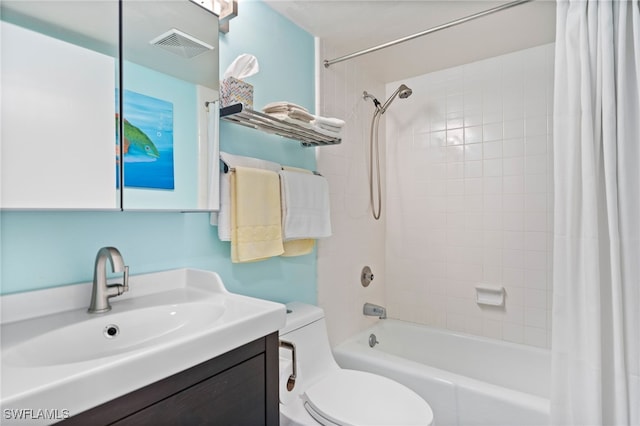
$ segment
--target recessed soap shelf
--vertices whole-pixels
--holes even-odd
[[[483,285],[476,285],[476,303],[480,305],[497,306],[504,306],[505,302],[505,291],[504,287],[500,286],[495,286],[487,285],[481,284]]]
[[[259,112],[245,107],[241,104],[234,104],[220,109],[220,118],[224,120],[269,133],[274,134],[301,142],[302,146],[309,147],[335,145],[341,143],[341,138],[326,135],[290,122],[281,120],[270,115]]]

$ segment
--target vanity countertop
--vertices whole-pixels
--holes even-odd
[[[218,274],[214,272],[192,269],[177,269],[164,272],[136,275],[129,277],[130,291],[112,300],[112,311],[100,314],[88,314],[87,309],[91,293],[91,283],[66,286],[0,297],[2,312],[1,406],[3,418],[23,416],[22,424],[48,424],[76,414],[210,359],[284,327],[286,310],[282,304],[235,294],[228,292]]]

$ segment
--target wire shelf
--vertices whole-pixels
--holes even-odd
[[[313,130],[277,118],[245,107],[241,104],[236,104],[221,108],[219,118],[247,127],[264,131],[268,133],[275,134],[290,139],[300,141],[303,147],[310,147],[334,145],[341,143],[341,138],[337,136],[335,137],[323,134]]]

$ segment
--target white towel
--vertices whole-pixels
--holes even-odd
[[[325,124],[314,122],[313,124],[317,126],[326,130],[337,132],[340,132],[342,129],[342,127],[340,127],[330,126]]]
[[[207,114],[207,146],[209,153],[209,181],[207,199],[207,209],[219,211],[220,205],[220,200],[219,185],[215,185],[211,184],[219,177],[219,133],[218,128],[219,120],[219,101],[213,101],[209,106]]]
[[[218,236],[221,241],[231,241],[231,204],[230,181],[229,173],[220,172],[220,210],[217,215],[211,214],[211,225],[218,225]],[[226,152],[220,152],[220,159],[229,167],[249,167],[263,169],[273,171],[277,173],[282,169],[281,165],[277,163],[260,159],[230,154]]]
[[[321,125],[322,127],[327,126],[341,128],[345,125],[345,121],[340,119],[336,118],[329,117],[315,116],[315,124]]]
[[[290,102],[284,101],[280,101],[274,102],[268,104],[263,107],[262,111],[266,113],[271,112],[286,112],[295,109],[300,110],[305,112],[309,112],[307,109],[299,105]]]
[[[341,137],[342,129],[341,129],[337,131],[332,130],[328,130],[317,125],[312,125],[313,130],[317,132],[326,136],[333,137]]]
[[[324,177],[310,174],[286,170],[281,170],[280,175],[283,230],[283,240],[286,241],[309,238],[323,238],[331,235],[329,192],[328,183]]]
[[[333,138],[337,137],[341,137],[342,129],[336,130],[328,130],[321,127],[317,125],[312,123],[308,123],[291,117],[285,113],[269,113],[268,115],[288,123],[294,124],[301,127],[315,131],[323,135]]]
[[[301,127],[312,130],[317,130],[317,127],[308,122],[303,121],[292,117],[286,113],[268,113],[269,116],[273,117],[285,122],[289,123],[294,124]]]
[[[219,211],[211,214],[210,220],[210,224],[218,227],[218,236],[221,241],[231,241],[231,217],[230,213],[231,209],[230,178],[230,174],[222,171],[220,173],[220,204]]]
[[[300,120],[309,123],[314,120],[314,116],[310,114],[307,112],[295,109],[293,110],[292,110],[287,113],[291,118]]]

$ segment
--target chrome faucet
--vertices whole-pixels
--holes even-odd
[[[385,319],[387,318],[386,309],[384,307],[370,303],[365,303],[363,307],[363,314],[369,316],[378,316],[380,320],[381,319]]]
[[[128,266],[124,265],[124,261],[119,251],[114,247],[101,247],[98,252],[95,261],[93,282],[91,299],[88,313],[102,313],[111,310],[111,306],[109,302],[109,298],[118,296],[129,290],[128,283]],[[107,285],[106,268],[107,259],[111,262],[112,272],[123,272],[123,283]]]

